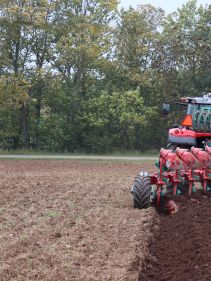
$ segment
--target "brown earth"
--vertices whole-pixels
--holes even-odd
[[[138,280],[139,274],[142,267],[142,262],[148,251],[148,243],[152,236],[151,228],[158,228],[157,216],[153,208],[141,211],[133,208],[130,193],[130,188],[136,175],[144,164],[64,161],[51,161],[29,160],[24,161],[12,160],[1,160],[0,166],[0,281],[38,280],[47,281],[84,280],[96,281],[105,280]],[[153,170],[153,164],[144,165],[146,170]]]
[[[161,216],[160,221],[160,226],[159,230],[149,246],[149,254],[144,263],[145,271],[141,273],[139,279],[141,281],[179,281],[183,280],[188,281],[200,281],[211,280],[211,197],[209,192],[207,196],[201,195],[196,195],[191,198],[177,198],[177,203],[179,206],[179,212],[171,216]]]

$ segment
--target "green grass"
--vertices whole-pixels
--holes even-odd
[[[136,151],[132,151],[118,152],[114,152],[109,155],[112,156],[129,156],[133,157],[138,156],[136,157],[147,156],[145,157],[150,156],[156,156],[160,153],[159,152],[158,150],[149,150],[144,152]]]
[[[31,150],[17,149],[19,150],[0,150],[0,155],[47,155],[60,154],[58,153],[53,153],[45,151],[41,151]]]
[[[143,152],[137,151],[117,151],[109,153],[86,153],[78,152],[70,153],[52,152],[46,151],[26,150],[0,150],[0,155],[53,155],[72,156],[107,156],[130,157],[136,157],[146,156],[144,157],[151,156],[156,156],[160,153],[159,152],[158,150],[151,150]]]

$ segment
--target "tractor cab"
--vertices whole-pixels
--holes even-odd
[[[203,148],[207,144],[211,147],[211,93],[207,94],[202,97],[192,97],[182,98],[180,102],[173,103],[176,104],[182,105],[187,107],[186,111],[186,115],[181,123],[181,126],[174,126],[169,130],[169,134],[167,147],[173,149],[177,148],[175,147],[189,148],[192,146]],[[168,114],[170,110],[169,104],[165,103],[163,106],[163,113]]]
[[[190,107],[191,105],[192,124],[193,130],[201,132],[211,132],[211,97],[209,98],[210,97],[199,100],[195,100],[192,101]]]

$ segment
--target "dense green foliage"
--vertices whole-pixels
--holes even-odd
[[[163,100],[176,100],[182,96],[200,95],[211,90],[211,5],[198,7],[196,0],[191,0],[175,12],[166,16],[164,11],[149,5],[140,5],[137,9],[117,10],[117,0],[1,0],[0,7],[0,145],[2,149],[30,148],[53,151],[68,151],[103,152],[115,150],[143,150],[160,147],[165,144],[168,127],[173,120],[163,120],[160,115],[160,108]]]

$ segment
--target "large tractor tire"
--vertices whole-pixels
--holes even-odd
[[[132,192],[134,201],[134,208],[140,208],[138,209],[147,208],[150,206],[151,185],[151,182],[149,177],[143,177],[139,175],[139,176],[136,177],[135,180],[134,184],[132,188]]]
[[[192,147],[189,145],[181,144],[177,144],[169,142],[167,142],[167,146],[166,147],[167,149],[175,151],[177,147],[179,147],[183,149],[189,149]]]
[[[168,142],[167,145],[167,149],[175,151],[176,149],[179,145],[171,143],[172,142]]]

